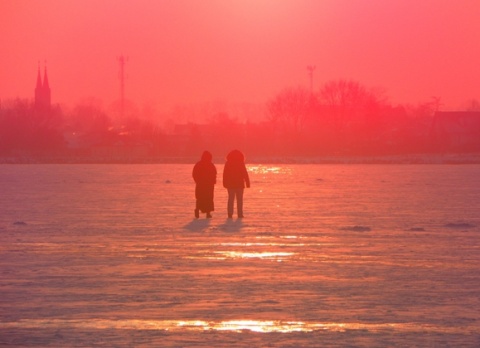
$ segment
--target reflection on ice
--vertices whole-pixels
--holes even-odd
[[[67,328],[89,330],[107,329],[128,330],[154,330],[177,331],[227,331],[234,332],[249,331],[261,333],[281,333],[327,331],[344,332],[350,330],[366,330],[372,332],[388,331],[397,332],[424,332],[468,334],[479,330],[474,326],[453,327],[418,323],[356,323],[314,322],[267,320],[238,320],[216,321],[192,320],[150,320],[132,319],[116,320],[94,319],[24,319],[14,322],[0,322],[0,328],[47,329],[56,329]]]
[[[257,165],[249,165],[248,168],[249,172],[251,172],[255,174],[268,174],[266,173],[279,174],[283,173],[287,174],[291,172],[291,169],[287,167],[277,166]]]
[[[238,331],[247,330],[255,332],[282,332],[311,331],[303,327],[305,323],[301,322],[290,322],[270,321],[248,320],[232,320],[230,321],[223,321],[218,324],[212,327],[214,330],[223,331]]]
[[[293,255],[293,252],[254,252],[232,251],[216,251],[213,253],[221,255],[225,258],[250,258],[271,259],[275,259],[280,260]]]
[[[271,237],[254,237],[257,239],[262,239],[262,241],[254,242],[238,242],[234,241],[230,242],[211,243],[201,242],[194,244],[198,247],[202,248],[201,252],[194,255],[185,256],[184,258],[195,259],[199,258],[215,260],[238,259],[257,259],[283,261],[295,255],[303,255],[299,250],[306,246],[326,246],[332,244],[324,243],[303,243],[303,237],[290,235],[288,236],[282,236],[273,240]]]
[[[221,243],[218,245],[225,246],[243,246],[247,247],[254,246],[279,246],[284,247],[288,246],[289,247],[294,246],[292,247],[299,246],[304,246],[304,244],[294,243],[296,244],[290,243],[277,243],[273,242],[269,243],[247,242],[248,243],[242,242],[243,243],[235,242],[227,242],[225,243]]]

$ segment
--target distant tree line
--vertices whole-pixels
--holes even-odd
[[[339,80],[326,83],[316,92],[303,87],[285,88],[267,102],[265,116],[262,120],[242,122],[230,117],[226,111],[212,115],[206,123],[173,124],[168,130],[151,120],[146,120],[138,115],[132,115],[120,120],[112,118],[95,102],[85,102],[66,112],[56,105],[49,110],[36,110],[32,102],[24,100],[14,100],[0,104],[0,157],[4,159],[18,159],[68,162],[83,161],[150,161],[196,157],[206,148],[215,154],[225,154],[233,148],[242,149],[249,157],[346,156],[392,155],[449,151],[433,141],[430,133],[433,116],[439,105],[438,100],[414,106],[391,105],[382,91],[370,89],[355,81]],[[479,108],[478,102],[472,101],[471,108]]]

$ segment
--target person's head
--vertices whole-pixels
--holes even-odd
[[[213,158],[212,154],[208,151],[204,151],[202,154],[201,159],[203,161],[211,162]]]
[[[229,161],[244,162],[245,160],[244,154],[240,151],[235,149],[235,150],[230,151],[227,156],[226,159]]]

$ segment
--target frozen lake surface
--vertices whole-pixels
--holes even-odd
[[[253,187],[245,191],[245,219],[226,220],[226,191],[221,185],[222,164],[217,164],[218,176],[213,219],[193,219],[194,188],[191,172],[193,165],[160,164],[156,165],[0,165],[0,346],[29,347],[320,347],[330,346],[379,347],[480,347],[480,165],[248,165]]]

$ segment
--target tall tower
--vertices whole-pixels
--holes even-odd
[[[44,104],[47,109],[50,109],[51,105],[51,91],[49,85],[49,83],[47,73],[47,69],[45,65],[44,72],[44,76],[42,88],[43,88],[43,92]]]
[[[42,106],[42,93],[43,89],[42,86],[42,82],[40,70],[40,62],[38,66],[37,79],[35,91],[35,107],[37,110],[41,108]]]
[[[46,66],[45,65],[44,71],[43,84],[42,81],[40,69],[40,65],[39,63],[37,74],[37,79],[35,91],[35,108],[38,110],[49,110],[51,106],[51,91],[49,85]]]

